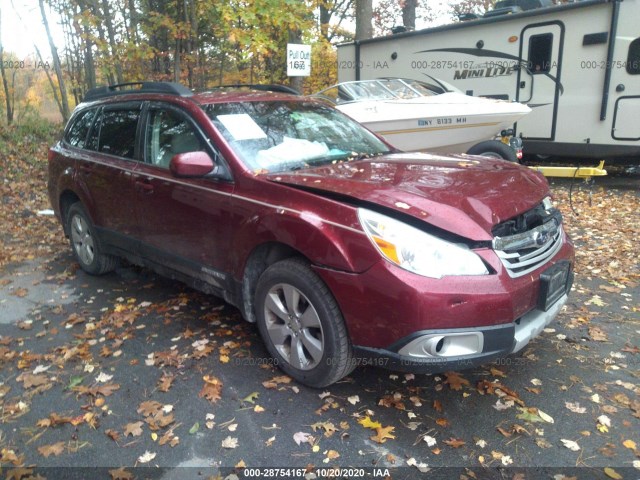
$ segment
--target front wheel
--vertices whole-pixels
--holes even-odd
[[[92,275],[100,275],[112,271],[117,266],[118,262],[117,257],[103,253],[100,246],[100,241],[95,232],[93,225],[82,204],[78,202],[71,206],[67,214],[67,230],[74,255],[83,270]]]
[[[312,387],[320,388],[336,382],[353,370],[353,357],[352,350],[343,318],[335,299],[322,280],[300,259],[288,259],[276,263],[267,268],[258,281],[255,297],[255,305],[258,328],[268,350],[283,371],[299,382]]]
[[[467,152],[467,154],[485,156],[493,158],[503,159],[511,162],[518,163],[517,155],[513,148],[506,144],[496,140],[490,140],[481,142],[471,147]]]

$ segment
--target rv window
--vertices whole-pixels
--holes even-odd
[[[629,49],[627,62],[626,69],[629,74],[636,75],[640,74],[640,37],[631,42]]]
[[[553,35],[550,33],[531,36],[529,40],[529,58],[528,67],[532,74],[548,73],[551,69],[552,65],[552,53]]]

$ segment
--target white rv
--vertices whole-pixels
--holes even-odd
[[[515,124],[516,134],[523,138],[525,154],[568,156],[583,159],[620,159],[637,161],[640,156],[640,0],[588,0],[580,2],[523,11],[513,7],[514,14],[490,15],[470,21],[345,44],[338,46],[338,80],[342,82],[394,76],[434,82],[439,78],[471,95],[506,99],[527,104],[533,111]]]

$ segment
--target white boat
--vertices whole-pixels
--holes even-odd
[[[438,86],[412,80],[389,78],[385,79],[344,82],[320,91],[315,95],[332,101],[338,109],[385,138],[392,145],[404,151],[429,151],[447,153],[471,153],[505,157],[503,146],[510,140],[497,141],[493,140],[508,132],[516,121],[531,111],[528,106],[517,103],[494,99],[468,96],[445,84]],[[519,142],[514,137],[511,146],[517,149]]]

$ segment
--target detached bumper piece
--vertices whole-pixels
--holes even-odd
[[[428,330],[417,332],[397,342],[386,349],[378,349],[354,346],[356,357],[366,359],[360,363],[378,366],[392,370],[417,373],[435,373],[450,370],[459,370],[473,368],[521,350],[547,326],[557,316],[569,297],[565,294],[546,310],[536,309],[531,311],[511,324],[466,329]]]

